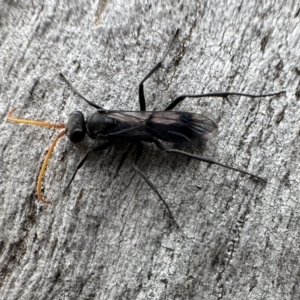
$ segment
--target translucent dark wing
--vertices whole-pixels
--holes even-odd
[[[156,111],[152,112],[146,111],[126,111],[122,112],[118,111],[108,111],[106,116],[113,118],[118,121],[119,125],[112,133],[117,136],[125,138],[132,138],[149,139],[153,137],[169,142],[178,143],[186,141],[201,140],[205,140],[211,138],[216,132],[217,126],[213,120],[201,114],[192,113],[177,111]]]

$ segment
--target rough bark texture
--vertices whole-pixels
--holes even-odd
[[[1,225],[0,242],[0,299],[267,299],[300,299],[299,196],[300,192],[299,137],[300,121],[298,91],[300,84],[300,17],[298,3],[286,1],[232,1],[189,1],[75,1],[0,1],[0,76],[1,88],[0,169]],[[36,178],[46,152],[57,131],[8,122],[4,116],[14,106],[18,117],[64,122],[71,111],[78,109],[88,113],[94,110],[72,92],[57,75],[62,71],[83,94],[108,109],[138,110],[138,82],[160,60],[177,28],[181,30],[177,40],[164,62],[167,69],[160,70],[145,85],[148,109],[163,109],[176,95],[218,91],[236,91],[257,94],[286,90],[287,95],[258,99],[231,96],[229,104],[221,99],[186,100],[178,109],[211,114],[218,122],[219,134],[202,149],[196,147],[186,150],[213,157],[223,163],[247,170],[269,179],[266,185],[231,170],[161,153],[151,145],[147,145],[141,166],[169,204],[181,229],[173,227],[163,206],[156,195],[133,170],[134,154],[130,154],[116,177],[116,170],[125,148],[114,148],[98,155],[92,155],[80,171],[66,194],[61,194],[78,162],[92,144],[88,142],[75,146],[65,139],[60,141],[50,162],[44,181],[44,196],[53,203],[45,206],[37,200],[35,193]]]

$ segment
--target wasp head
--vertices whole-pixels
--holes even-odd
[[[86,127],[83,113],[79,111],[73,111],[69,116],[68,123],[67,121],[66,128],[66,132],[69,139],[72,143],[77,143],[81,142],[84,138],[86,133]]]

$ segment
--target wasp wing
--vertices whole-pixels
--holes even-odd
[[[111,131],[109,135],[126,139],[138,139],[147,141],[151,141],[155,138],[174,143],[179,143],[189,141],[210,139],[216,132],[217,126],[215,122],[208,117],[201,114],[176,111],[156,111],[152,112],[146,111],[107,111],[105,115],[117,121],[118,125]]]

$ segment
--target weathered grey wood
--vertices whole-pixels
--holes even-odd
[[[300,19],[298,3],[271,1],[261,4],[257,1],[210,1],[205,3],[166,1],[153,2],[125,1],[88,2],[28,1],[1,1],[0,6],[0,82],[1,86],[0,163],[1,230],[0,237],[0,299],[300,299],[299,195],[300,179],[299,102],[295,94],[299,88]],[[269,179],[267,186],[236,172],[170,155],[160,154],[151,144],[147,148],[142,167],[164,196],[181,227],[180,232],[171,227],[165,210],[157,197],[135,173],[132,167],[133,156],[129,157],[116,178],[114,174],[124,149],[113,149],[90,159],[80,171],[67,194],[62,193],[78,161],[91,145],[87,142],[75,147],[65,139],[60,142],[49,165],[44,183],[46,198],[53,201],[49,206],[42,205],[35,196],[36,179],[46,151],[57,132],[48,129],[10,123],[4,118],[11,108],[17,107],[16,116],[64,123],[71,110],[93,111],[60,80],[58,73],[63,72],[84,95],[109,109],[138,110],[138,83],[162,56],[177,27],[182,30],[166,61],[169,71],[162,70],[145,84],[148,110],[161,109],[179,94],[230,90],[257,94],[286,90],[286,96],[263,99],[231,98],[231,105],[219,99],[191,100],[180,105],[181,110],[199,111],[213,115],[219,122],[219,133],[203,150],[193,149],[194,153],[212,156],[221,162],[239,167]]]

